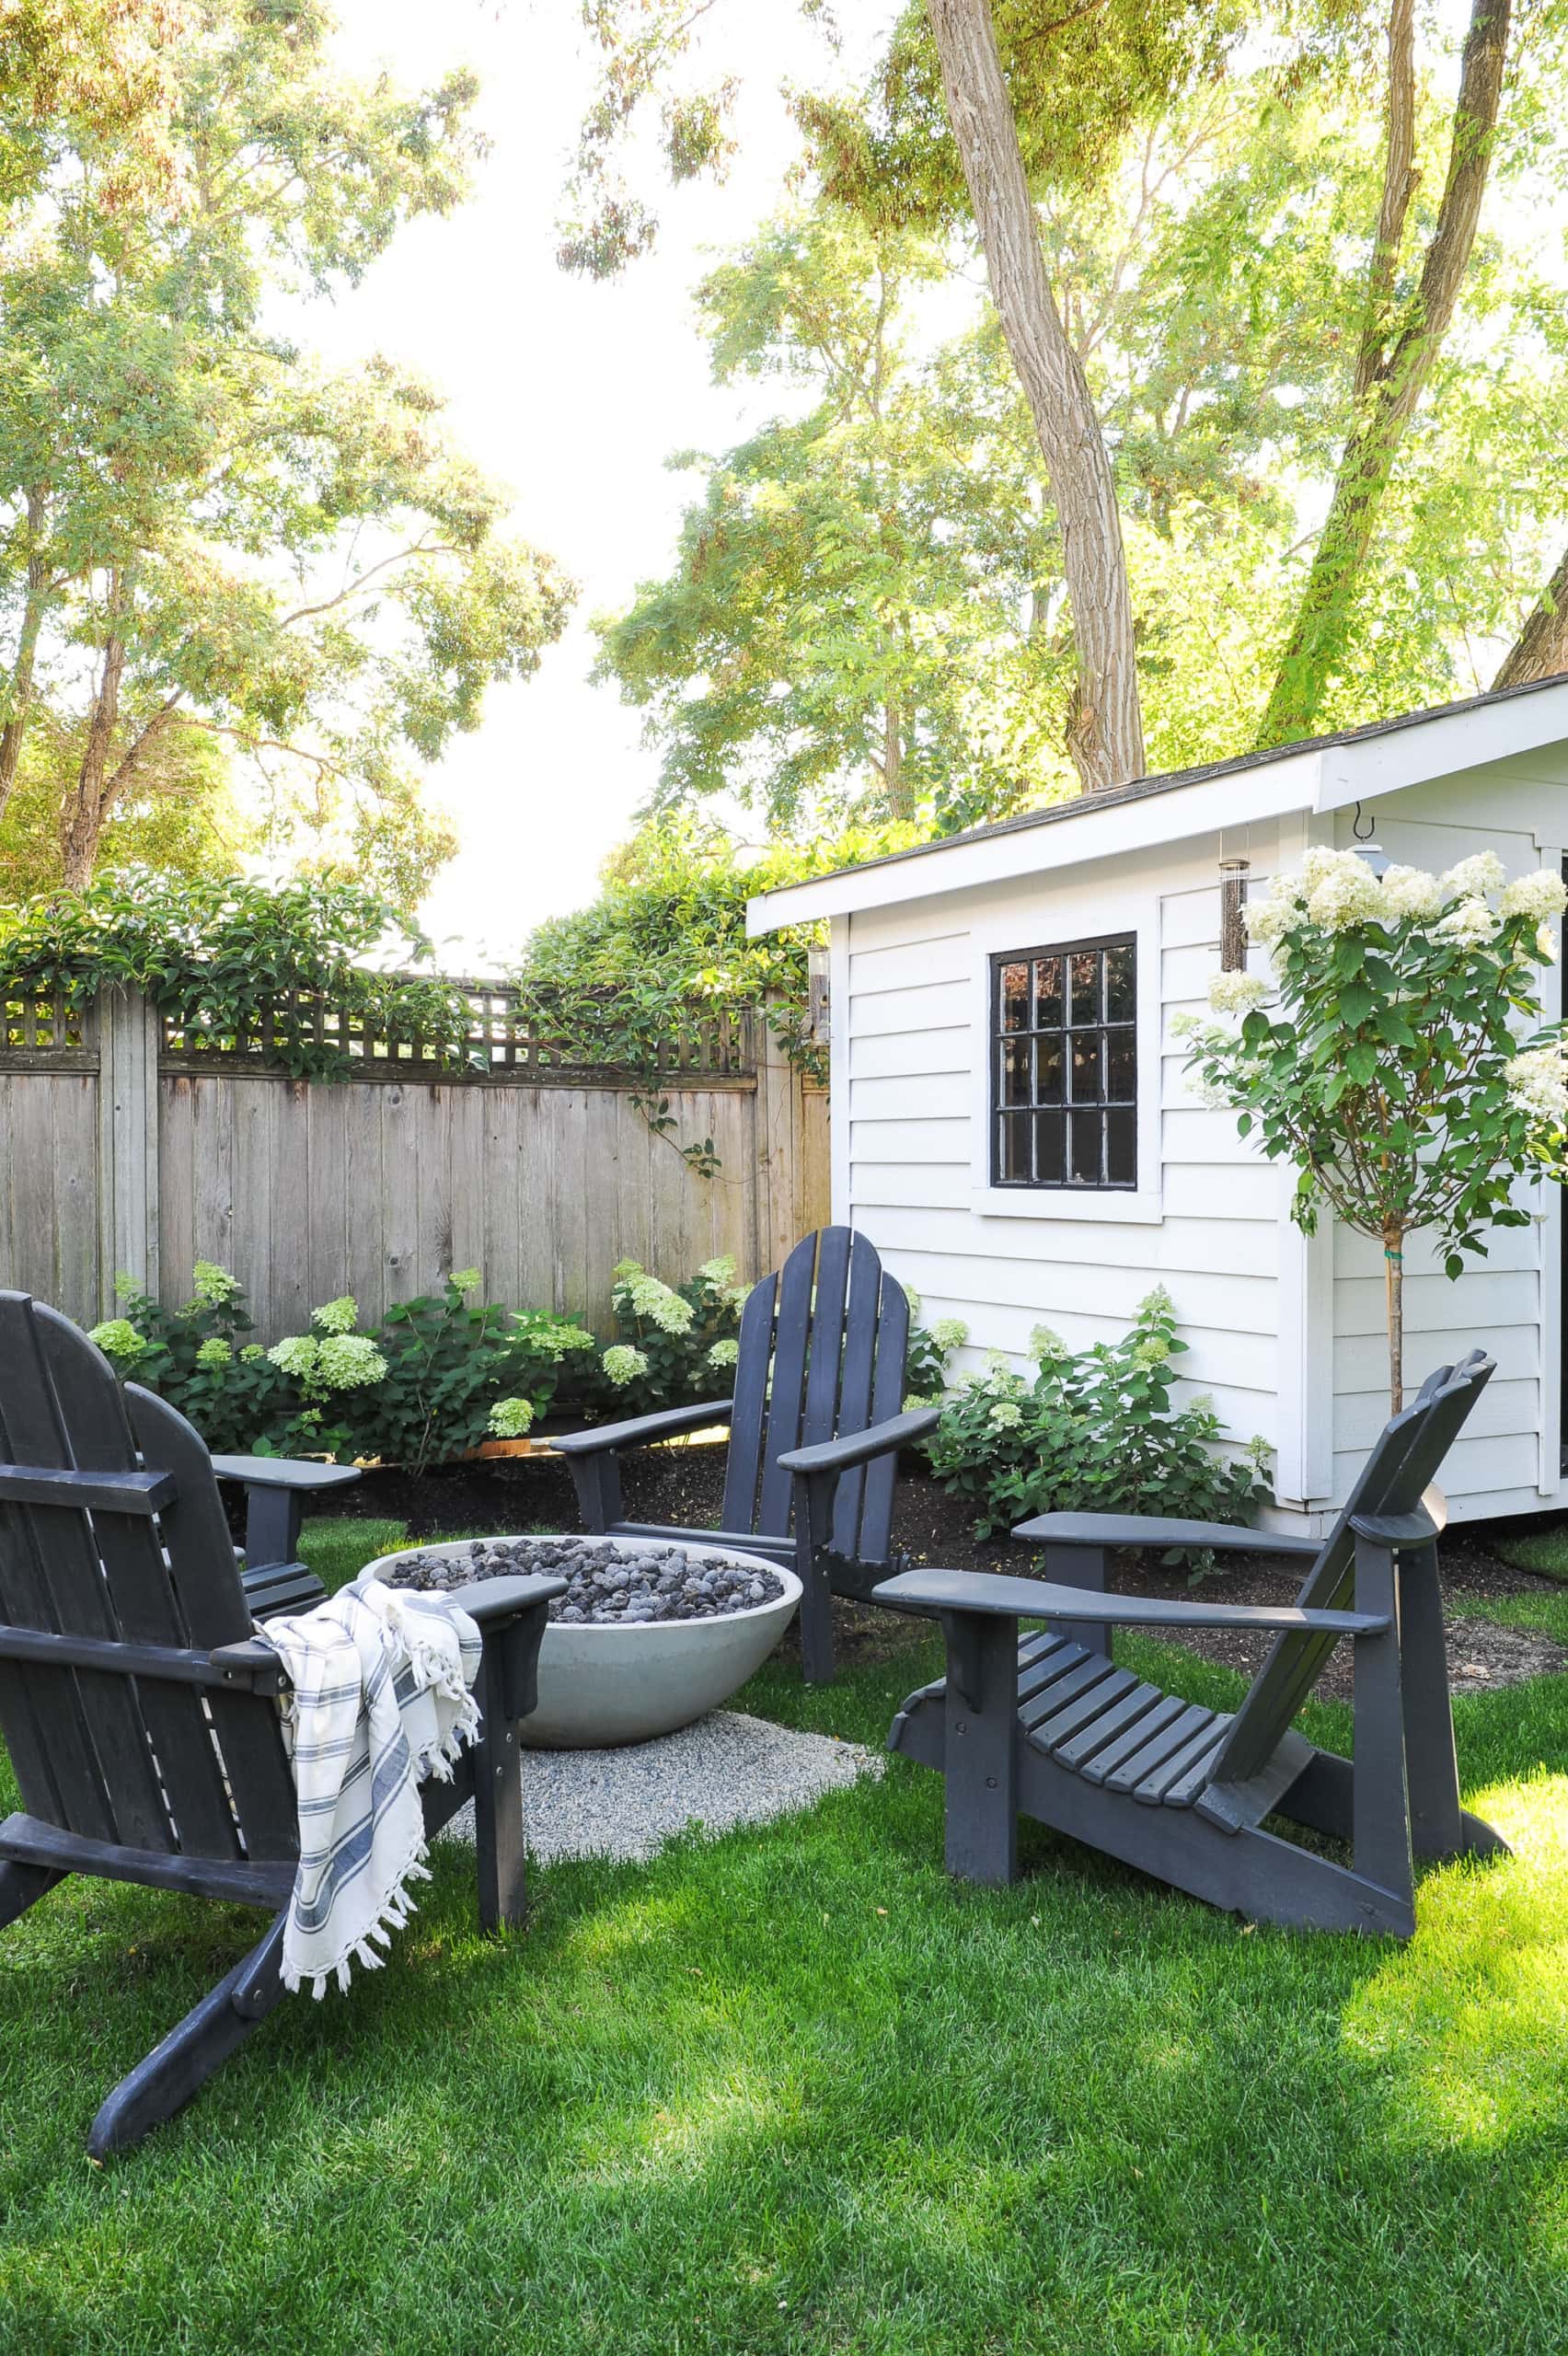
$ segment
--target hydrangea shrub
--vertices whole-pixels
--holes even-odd
[[[1380,879],[1357,853],[1317,849],[1246,911],[1250,940],[1268,949],[1273,974],[1221,973],[1210,986],[1210,1006],[1219,1023],[1188,1019],[1189,1061],[1206,1103],[1236,1111],[1239,1131],[1297,1172],[1291,1216],[1309,1234],[1324,1204],[1349,1227],[1379,1242],[1385,1257],[1390,1407],[1402,1404],[1404,1244],[1411,1232],[1431,1230],[1452,1278],[1471,1256],[1484,1256],[1489,1230],[1529,1223],[1516,1184],[1532,1171],[1563,1181],[1568,1083],[1562,1024],[1542,1024],[1538,973],[1557,953],[1551,923],[1568,900],[1561,876],[1547,869],[1507,882],[1501,860],[1486,850],[1438,874],[1394,865]]]
[[[1034,1378],[1018,1373],[998,1351],[944,1403],[940,1426],[926,1445],[936,1476],[950,1492],[970,1501],[980,1539],[1043,1510],[1143,1513],[1229,1523],[1245,1521],[1268,1493],[1269,1445],[1258,1438],[1227,1459],[1215,1447],[1226,1435],[1210,1401],[1200,1397],[1179,1408],[1174,1404],[1175,1362],[1188,1346],[1177,1337],[1171,1297],[1158,1287],[1138,1306],[1134,1323],[1122,1339],[1073,1353],[1048,1326],[1036,1327],[1030,1341]]]

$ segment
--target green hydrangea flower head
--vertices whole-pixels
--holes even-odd
[[[732,1255],[724,1253],[701,1265],[698,1274],[709,1285],[721,1288],[732,1285],[736,1276],[736,1264]]]
[[[352,1296],[343,1295],[319,1306],[312,1313],[312,1322],[326,1335],[341,1335],[352,1332],[358,1321],[357,1302]]]
[[[192,1275],[194,1302],[203,1306],[221,1306],[233,1301],[242,1290],[236,1279],[219,1265],[200,1259],[194,1265]]]
[[[643,1352],[628,1345],[615,1345],[605,1350],[601,1362],[606,1377],[616,1387],[625,1387],[646,1375],[649,1362]]]
[[[478,1268],[453,1272],[450,1280],[454,1288],[465,1295],[479,1288],[482,1282],[482,1272]]]
[[[525,1398],[514,1397],[497,1401],[490,1409],[488,1421],[490,1433],[497,1438],[513,1438],[525,1436],[536,1417],[532,1403]]]
[[[715,1342],[707,1352],[707,1363],[718,1371],[734,1367],[738,1360],[738,1340],[732,1337],[727,1337]]]
[[[262,1359],[268,1355],[261,1345],[253,1344],[243,1346],[239,1354],[241,1361],[247,1363],[253,1363]]]
[[[295,1335],[283,1337],[267,1352],[268,1358],[283,1372],[299,1380],[307,1381],[316,1376],[321,1344],[312,1335]]]
[[[140,1357],[147,1346],[144,1339],[126,1318],[116,1318],[101,1322],[89,1331],[89,1338],[110,1358],[133,1360]]]
[[[352,1334],[333,1334],[318,1345],[317,1366],[317,1380],[329,1389],[341,1390],[375,1384],[384,1380],[388,1369],[386,1358],[368,1337]]]
[[[969,1327],[964,1320],[953,1316],[937,1321],[930,1329],[930,1338],[937,1347],[945,1353],[965,1345],[969,1338]]]
[[[1021,1424],[1021,1409],[1016,1402],[1009,1400],[1000,1400],[992,1406],[989,1413],[988,1421],[997,1430],[1016,1429]]]
[[[1042,1365],[1067,1355],[1066,1346],[1061,1336],[1049,1324],[1040,1323],[1032,1327],[1029,1339],[1029,1354],[1035,1362]]]
[[[1151,1369],[1166,1362],[1170,1355],[1170,1344],[1162,1335],[1153,1335],[1139,1341],[1134,1347],[1133,1356],[1136,1364],[1146,1369]]]
[[[201,1344],[196,1353],[196,1363],[200,1366],[213,1368],[227,1366],[233,1359],[232,1345],[222,1336],[211,1336]]]

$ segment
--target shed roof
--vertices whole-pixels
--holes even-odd
[[[1560,675],[1263,751],[1251,752],[1054,803],[760,895],[749,904],[747,930],[757,935],[790,922],[890,903],[1094,858],[1296,810],[1323,812],[1568,740],[1568,675]]]

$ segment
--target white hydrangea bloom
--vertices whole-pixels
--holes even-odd
[[[130,1359],[139,1357],[146,1347],[145,1340],[126,1319],[117,1318],[101,1322],[91,1329],[88,1337],[101,1350],[110,1357]]]
[[[1391,865],[1382,879],[1380,889],[1386,921],[1392,925],[1405,921],[1427,921],[1436,917],[1443,907],[1444,889],[1434,873],[1403,865]]]
[[[317,1379],[329,1389],[340,1390],[376,1384],[386,1378],[388,1362],[368,1337],[351,1334],[332,1334],[320,1342],[317,1354]]]
[[[1304,917],[1304,902],[1296,878],[1275,875],[1267,897],[1247,903],[1242,913],[1250,941],[1272,945],[1286,932],[1299,925]]]
[[[650,1275],[640,1274],[631,1279],[627,1288],[633,1311],[666,1333],[681,1335],[689,1331],[694,1316],[692,1306],[671,1288]]]
[[[732,1284],[736,1275],[736,1264],[732,1256],[726,1254],[709,1260],[702,1265],[698,1271],[699,1276],[712,1286],[723,1287]]]
[[[1511,1102],[1517,1109],[1555,1128],[1568,1126],[1568,1068],[1560,1046],[1549,1046],[1521,1052],[1505,1066],[1505,1078]]]
[[[1167,1361],[1171,1354],[1169,1341],[1160,1335],[1146,1337],[1136,1345],[1133,1353],[1135,1362],[1142,1368],[1151,1369]]]
[[[601,1363],[607,1379],[617,1387],[624,1387],[646,1375],[649,1363],[644,1353],[629,1345],[616,1344],[604,1352]]]
[[[988,1418],[989,1424],[999,1430],[1017,1428],[1021,1424],[1021,1409],[1015,1402],[1004,1400],[998,1402],[990,1408]]]
[[[1260,976],[1242,971],[1217,973],[1210,981],[1208,994],[1210,1009],[1217,1014],[1246,1014],[1260,1006],[1269,994],[1267,983]]]
[[[266,1353],[270,1360],[282,1371],[299,1380],[307,1380],[316,1374],[320,1345],[313,1335],[284,1336]]]
[[[969,1339],[969,1327],[963,1320],[956,1318],[948,1318],[938,1321],[930,1329],[931,1338],[936,1346],[944,1352],[963,1346]]]
[[[1548,869],[1540,869],[1509,883],[1503,891],[1500,902],[1501,914],[1505,917],[1521,916],[1539,921],[1561,915],[1568,904],[1568,891],[1560,875]]]
[[[1067,1356],[1066,1345],[1057,1332],[1046,1323],[1041,1322],[1032,1327],[1029,1338],[1029,1355],[1037,1363],[1042,1364]]]
[[[235,1299],[242,1289],[236,1280],[217,1264],[198,1259],[193,1267],[193,1298],[199,1303],[209,1306],[225,1304]]]
[[[1483,897],[1489,893],[1501,890],[1505,882],[1505,871],[1500,857],[1488,850],[1474,854],[1447,870],[1441,879],[1446,896],[1452,898]]]
[[[1307,912],[1312,922],[1326,931],[1343,932],[1363,923],[1381,921],[1384,905],[1378,882],[1366,861],[1354,852],[1344,851],[1308,853],[1308,860],[1317,857],[1320,871],[1308,896]]]
[[[1484,946],[1494,938],[1499,929],[1499,919],[1484,898],[1472,895],[1462,900],[1439,919],[1435,931],[1463,948]]]
[[[498,1401],[491,1407],[488,1421],[490,1434],[497,1438],[513,1438],[525,1436],[533,1422],[535,1414],[532,1403],[525,1398],[514,1397]]]
[[[707,1363],[716,1370],[720,1370],[734,1367],[738,1360],[738,1339],[732,1337],[726,1337],[715,1342],[707,1352]]]
[[[313,1311],[313,1322],[326,1334],[342,1334],[351,1332],[358,1322],[357,1303],[353,1297],[344,1295],[320,1306]]]

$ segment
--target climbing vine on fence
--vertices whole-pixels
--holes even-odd
[[[458,1070],[472,1059],[463,1041],[468,1012],[463,993],[435,976],[381,969],[358,962],[374,953],[386,967],[423,964],[432,945],[389,902],[350,880],[312,877],[272,885],[238,878],[177,877],[134,868],[98,878],[86,892],[44,895],[0,915],[0,979],[11,990],[63,996],[68,1005],[84,1010],[108,987],[133,985],[177,1022],[189,1045],[242,1052],[260,1047],[296,1078],[344,1079],[374,1041],[419,1035],[440,1067]]]

